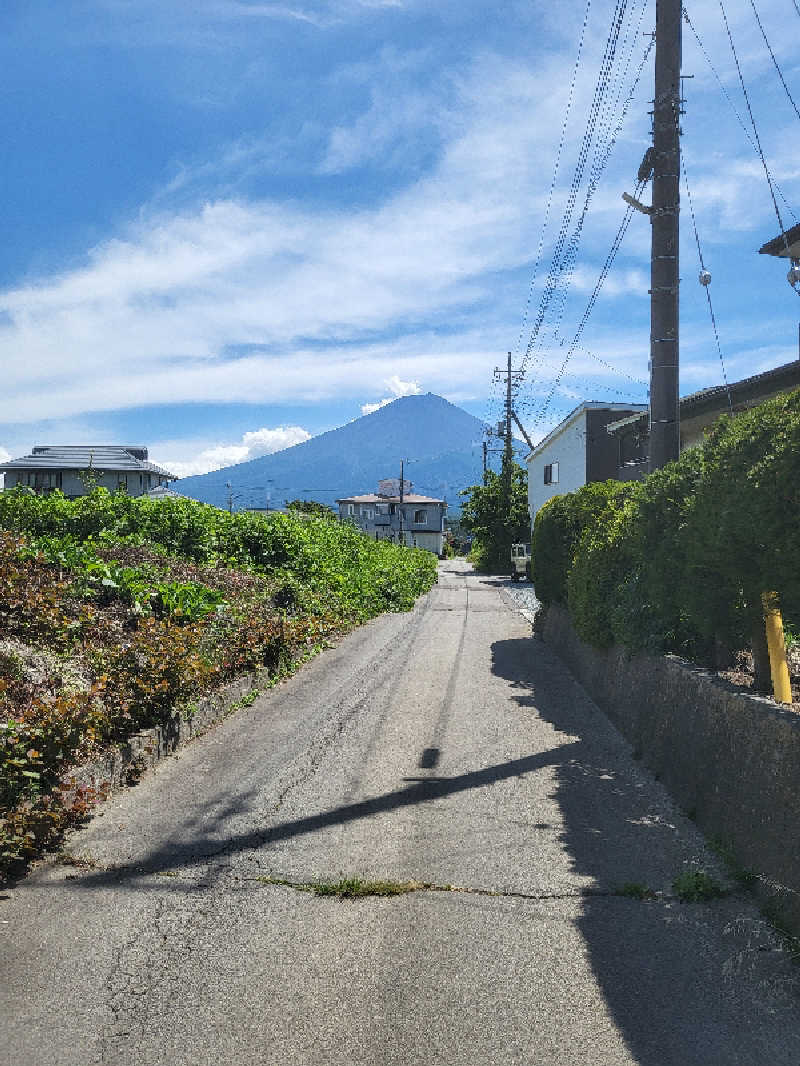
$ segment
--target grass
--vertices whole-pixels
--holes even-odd
[[[637,882],[626,882],[618,887],[616,894],[625,897],[640,900],[652,899],[655,898],[655,893],[645,885]]]
[[[303,882],[295,882],[285,879],[261,876],[260,881],[265,884],[280,885],[294,888],[299,891],[309,892],[322,897],[335,897],[341,899],[353,899],[369,897],[391,897],[418,891],[428,887],[425,883],[414,881],[401,882],[386,880],[369,881],[358,878],[344,878],[337,881]]]
[[[710,847],[723,861],[731,877],[745,888],[752,888],[758,880],[758,874],[751,870],[742,866],[738,861],[732,847],[720,838],[715,837],[709,839],[708,843]]]
[[[703,870],[687,870],[678,875],[671,884],[676,896],[683,902],[707,902],[713,899],[722,897],[726,894],[724,888],[713,878]]]

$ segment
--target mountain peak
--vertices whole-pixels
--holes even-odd
[[[484,423],[438,395],[430,392],[401,397],[343,426],[278,452],[206,474],[183,478],[173,486],[183,495],[226,508],[230,490],[236,507],[281,507],[286,499],[307,498],[333,506],[336,499],[355,494],[374,492],[380,479],[399,475],[402,460],[406,476],[423,495],[449,499],[452,511],[459,508],[458,492],[482,479],[482,453],[475,443],[483,437]]]

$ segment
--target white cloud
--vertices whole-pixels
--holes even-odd
[[[186,458],[170,457],[179,454],[185,455],[185,446],[162,444],[155,449],[159,454],[159,463],[180,477],[201,474],[277,452],[310,439],[312,435],[300,426],[280,426],[273,429],[265,428],[246,432],[238,444],[215,444],[204,447],[192,457]]]
[[[378,402],[365,404],[361,406],[361,412],[363,416],[374,412],[394,401],[396,399],[404,396],[421,394],[422,390],[417,381],[403,381],[396,375],[394,375],[383,383],[389,388],[393,395],[382,399]]]
[[[393,81],[384,77],[373,92],[366,72],[363,113],[328,130],[324,150],[307,168],[328,178],[410,139],[417,128],[435,132],[439,152],[422,176],[392,194],[364,193],[359,206],[321,207],[312,201],[217,197],[170,212],[164,195],[119,237],[92,248],[84,266],[0,293],[0,361],[4,369],[0,421],[34,423],[156,403],[320,403],[338,396],[380,395],[374,383],[387,380],[386,402],[401,394],[386,375],[448,395],[479,397],[490,391],[491,369],[519,334],[532,258],[536,250],[568,88],[563,55],[553,53],[526,64],[487,55],[445,66],[428,102],[435,117],[425,114],[418,85],[408,76],[390,119],[382,112]],[[695,204],[704,242],[728,242],[744,226],[747,248],[774,234],[774,218],[757,163],[734,121],[724,143],[697,135],[702,105],[716,119],[724,102],[711,108],[706,98],[694,90],[685,126]],[[649,328],[634,317],[646,307],[649,226],[637,216],[617,265],[604,288],[604,298],[616,301],[610,339],[601,300],[582,339],[616,364],[621,350],[634,352],[646,367]],[[624,136],[593,205],[573,277],[579,317],[624,209],[619,194],[631,184],[648,133],[646,72]],[[591,97],[601,37],[590,37],[576,94],[537,285],[544,282],[575,158],[576,136]],[[255,139],[229,148],[175,181],[181,193],[219,181],[228,190],[242,171],[270,169],[271,149]],[[235,16],[303,17],[305,4],[231,4],[216,0],[210,6]],[[202,462],[219,465],[251,456],[249,442],[204,446]],[[722,328],[726,327],[724,273],[714,263],[716,306]],[[730,285],[729,333],[741,319],[739,292]],[[798,168],[787,158],[772,162],[777,177],[788,180]],[[710,48],[721,39],[710,18],[700,26]],[[358,0],[340,0],[325,12],[358,11]],[[716,355],[706,341],[701,359],[710,367]],[[569,304],[559,334],[571,338]],[[528,324],[535,318],[539,287],[533,295]],[[175,463],[201,463],[200,457],[176,456]]]

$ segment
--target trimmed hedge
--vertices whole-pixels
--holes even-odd
[[[634,651],[675,652],[710,663],[719,644],[735,650],[746,647],[761,623],[761,592],[777,591],[785,619],[800,621],[800,397],[799,389],[769,401],[734,418],[722,417],[701,446],[687,450],[677,461],[637,482],[594,484],[550,501],[536,516],[533,541],[533,578],[540,601],[567,604],[580,638],[601,648],[616,642]]]

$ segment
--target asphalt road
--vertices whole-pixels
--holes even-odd
[[[439,584],[410,614],[385,616],[369,624],[104,805],[101,814],[66,843],[83,865],[46,864],[0,900],[0,1064],[11,1066],[314,1064],[642,1064],[646,1066],[796,1066],[800,1059],[800,972],[748,898],[739,892],[709,903],[683,904],[671,894],[675,875],[698,864],[725,880],[697,831],[634,759],[627,745],[545,646],[530,639],[530,625],[514,607],[501,580],[477,577],[461,562],[441,567]],[[404,895],[340,901],[268,881],[331,882],[343,877],[421,882],[428,886]],[[648,887],[656,895],[642,900],[618,892],[626,882]]]

